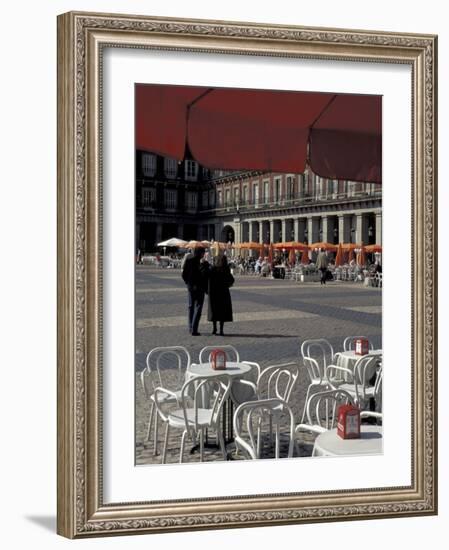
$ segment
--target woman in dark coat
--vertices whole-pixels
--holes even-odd
[[[212,334],[217,334],[217,321],[220,325],[220,335],[224,335],[223,330],[224,322],[232,322],[233,320],[231,295],[229,289],[234,284],[234,278],[231,273],[227,261],[226,256],[220,255],[214,258],[213,266],[210,268],[208,284],[208,320],[213,323],[213,330]]]

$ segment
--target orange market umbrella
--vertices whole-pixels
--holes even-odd
[[[331,243],[325,242],[317,242],[310,245],[309,245],[312,249],[316,248],[318,249],[320,248],[324,250],[332,251],[336,251],[338,246]]]
[[[189,249],[196,248],[206,248],[206,246],[203,242],[194,240],[192,240],[185,244],[185,248],[191,248]]]
[[[365,247],[362,245],[360,249],[360,251],[357,255],[357,264],[360,266],[365,266],[366,264],[366,256]]]
[[[344,243],[342,244],[341,244],[343,252],[344,252],[344,256],[346,256],[348,262],[349,262],[355,259],[354,253],[354,249],[359,247],[361,246],[353,243]]]
[[[368,253],[381,253],[382,251],[382,246],[377,244],[373,244],[375,245],[368,245],[365,247],[365,251]]]
[[[354,248],[350,248],[349,250],[349,254],[348,261],[349,262],[353,261],[355,257],[354,254]]]
[[[308,246],[303,243],[294,241],[288,241],[290,242],[286,242],[276,243],[272,246],[276,249],[284,249],[289,250],[293,249],[298,250],[303,250],[304,248],[308,248]]]
[[[291,265],[295,264],[296,262],[296,256],[295,249],[293,248],[291,248],[289,254],[288,260]]]
[[[272,242],[269,246],[268,255],[268,262],[271,264],[273,260],[273,245]]]
[[[301,262],[302,264],[307,265],[309,264],[309,261],[308,248],[304,248],[302,253]]]
[[[240,245],[236,245],[235,244],[236,248],[247,249],[249,250],[254,249],[258,249],[261,247],[261,243],[253,242],[245,242],[243,243],[238,244]]]
[[[339,243],[335,260],[335,266],[338,267],[344,264],[343,256],[343,250],[342,245],[343,244]]]
[[[289,243],[285,242],[280,242],[272,244],[274,250],[275,248],[275,250],[289,248]]]

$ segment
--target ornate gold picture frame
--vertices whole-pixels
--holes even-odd
[[[437,514],[437,299],[437,218],[437,144],[437,37],[431,35],[409,34],[177,19],[71,12],[58,17],[58,534],[72,538],[111,535],[288,524],[309,522],[428,515]],[[398,276],[411,278],[411,311],[402,312],[411,318],[410,419],[400,419],[411,433],[410,484],[397,486],[254,494],[239,496],[221,494],[205,498],[154,499],[149,488],[146,501],[109,502],[104,499],[105,485],[103,431],[106,412],[103,406],[105,362],[103,352],[104,272],[102,246],[105,229],[103,225],[103,91],[103,55],[108,48],[132,51],[196,52],[205,55],[238,55],[247,60],[258,58],[324,60],[331,62],[402,65],[410,68],[411,104],[411,246],[400,266]],[[131,190],[135,180],[129,174]]]

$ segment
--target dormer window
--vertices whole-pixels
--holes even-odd
[[[154,177],[156,172],[156,155],[148,153],[143,153],[142,156],[142,167],[143,175],[146,177]]]

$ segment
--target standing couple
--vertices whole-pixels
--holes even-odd
[[[224,322],[233,322],[232,305],[229,288],[234,284],[234,278],[231,273],[225,255],[219,255],[214,257],[212,266],[205,258],[205,248],[195,248],[192,256],[186,259],[182,272],[182,278],[187,286],[188,294],[188,321],[190,333],[194,336],[200,335],[198,330],[205,294],[208,293],[208,320],[214,324],[212,334],[217,334],[217,323],[219,323],[219,335],[223,335]]]

